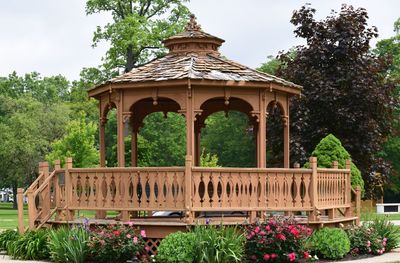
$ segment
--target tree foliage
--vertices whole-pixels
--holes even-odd
[[[189,10],[184,4],[188,0],[101,0],[87,0],[86,5],[86,12],[88,15],[97,13],[108,12],[112,14],[113,22],[108,24],[103,27],[98,26],[94,33],[93,42],[93,46],[96,46],[101,40],[110,41],[110,47],[104,59],[104,66],[106,70],[114,71],[123,68],[126,73],[134,67],[144,63],[150,59],[160,55],[164,52],[161,41],[174,34],[181,31],[188,20]]]
[[[218,159],[218,164],[224,167],[254,167],[256,163],[255,142],[253,137],[252,127],[249,123],[248,116],[240,112],[230,111],[227,118],[224,112],[218,112],[211,115],[206,119],[206,127],[202,129],[201,140],[201,146],[204,147],[206,152],[217,155]]]
[[[377,180],[376,173],[389,174],[387,163],[376,155],[391,132],[394,106],[396,101],[393,95],[394,87],[393,83],[385,79],[385,73],[390,65],[390,60],[371,53],[369,44],[371,39],[377,36],[377,28],[367,26],[368,16],[366,10],[362,8],[355,9],[351,6],[343,5],[339,13],[334,12],[324,20],[316,21],[314,17],[316,10],[305,4],[301,9],[294,12],[291,21],[296,27],[295,36],[306,39],[308,45],[295,47],[296,56],[292,58],[289,53],[281,54],[280,58],[285,66],[278,70],[279,75],[304,87],[303,96],[292,101],[291,113],[292,159],[298,161],[304,161],[318,142],[329,133],[335,134],[351,154],[372,191]]]
[[[49,161],[54,162],[54,160],[62,160],[62,164],[66,157],[72,157],[73,161],[75,167],[93,167],[97,165],[99,161],[99,155],[98,151],[95,147],[95,136],[97,129],[96,125],[92,122],[86,122],[84,113],[81,113],[79,120],[74,120],[68,123],[65,135],[61,139],[54,141],[51,145],[52,151],[45,157]]]

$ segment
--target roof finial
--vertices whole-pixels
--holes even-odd
[[[198,24],[197,23],[196,18],[194,14],[191,14],[190,16],[190,20],[186,26],[186,31],[201,31],[201,26]]]

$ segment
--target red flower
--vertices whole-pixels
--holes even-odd
[[[265,254],[263,257],[264,260],[269,260],[271,256],[269,254]]]
[[[120,236],[121,232],[118,230],[114,230],[113,233],[116,237]]]
[[[295,253],[293,252],[288,254],[288,258],[290,262],[295,261],[296,257]]]
[[[286,238],[283,234],[279,233],[278,232],[277,237],[278,239],[284,241],[286,240]]]
[[[260,231],[260,228],[261,227],[257,226],[254,231],[257,235]]]
[[[259,235],[260,234],[262,236],[264,236],[266,234],[265,231],[260,231]]]
[[[257,256],[255,255],[253,255],[250,257],[252,260],[256,260],[257,258]]]
[[[277,258],[277,254],[273,253],[272,252],[271,257],[272,261],[273,259]]]
[[[293,227],[290,231],[294,236],[296,238],[298,238],[300,233],[300,232],[297,228]]]
[[[265,228],[265,230],[270,231],[271,229],[269,225],[266,225]]]
[[[303,254],[303,258],[305,259],[309,259],[310,255],[306,250]]]

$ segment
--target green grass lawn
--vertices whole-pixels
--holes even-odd
[[[12,203],[0,203],[0,230],[7,229],[17,229],[18,225],[18,212],[16,209],[12,209]],[[28,221],[27,210],[25,206],[24,213],[24,217],[25,225],[28,225]]]

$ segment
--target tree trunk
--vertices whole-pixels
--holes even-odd
[[[126,62],[127,60],[125,67],[125,73],[129,72],[130,71],[133,69],[136,62],[133,53],[133,47],[130,43],[130,45],[128,45],[126,56]]]
[[[12,186],[13,198],[13,209],[17,209],[17,187],[18,187],[16,182],[14,182]]]

